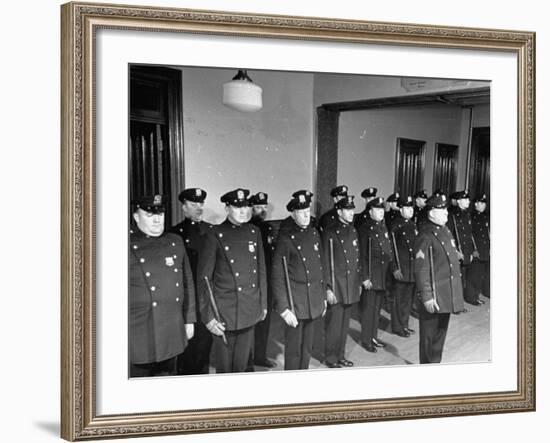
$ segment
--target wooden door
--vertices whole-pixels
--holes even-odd
[[[436,143],[434,166],[433,190],[441,189],[448,195],[456,190],[457,168],[458,147],[459,146],[441,143]]]
[[[490,197],[490,127],[478,127],[472,129],[472,137],[471,154],[469,172],[469,182],[468,187],[473,198],[485,194]]]
[[[423,188],[424,180],[425,148],[426,142],[424,141],[401,138],[397,138],[395,174],[395,179],[394,192],[398,192],[403,195],[412,195],[417,191]]]

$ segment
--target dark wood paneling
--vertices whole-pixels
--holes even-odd
[[[424,141],[402,138],[397,138],[396,144],[396,148],[394,180],[394,192],[398,192],[404,195],[412,195],[417,191],[423,188],[424,179],[425,157],[425,148],[426,142]]]
[[[456,190],[458,146],[449,144],[440,143],[436,143],[434,166],[433,190],[442,189],[448,194]]]
[[[315,197],[316,205],[314,211],[317,216],[332,208],[333,204],[330,195],[330,191],[337,183],[338,138],[339,112],[325,109],[322,107],[317,108],[317,168]]]

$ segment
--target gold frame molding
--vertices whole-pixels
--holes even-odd
[[[330,424],[535,410],[535,34],[531,32],[448,27],[428,25],[370,22],[335,19],[263,15],[243,13],[84,3],[75,2],[62,5],[61,69],[62,83],[61,245],[62,289],[61,314],[61,436],[70,441],[103,438]],[[518,250],[518,340],[517,344],[518,378],[516,391],[427,397],[283,405],[277,406],[98,416],[95,409],[94,355],[95,351],[95,253],[94,40],[96,30],[102,28],[216,34],[220,35],[420,46],[434,48],[456,48],[512,52],[518,57]]]

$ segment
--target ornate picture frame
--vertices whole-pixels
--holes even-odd
[[[535,410],[535,36],[532,32],[466,28],[299,17],[98,4],[74,2],[61,6],[62,28],[62,106],[61,247],[62,281],[61,328],[62,369],[61,373],[62,437],[70,441],[103,438],[220,431],[434,417],[529,411]],[[97,415],[96,364],[96,251],[100,246],[96,237],[97,183],[96,154],[96,73],[95,69],[96,33],[101,29],[128,31],[186,33],[240,37],[404,46],[440,49],[465,49],[511,53],[517,55],[517,162],[517,390],[384,399],[353,400],[260,406],[135,413],[131,411],[110,415]]]

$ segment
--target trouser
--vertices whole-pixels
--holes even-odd
[[[490,297],[490,261],[482,261],[474,260],[470,266],[470,281],[474,289],[476,294],[482,293],[486,297]]]
[[[361,340],[364,345],[372,345],[372,338],[377,338],[377,334],[382,302],[384,298],[385,292],[384,290],[363,290],[361,296]]]
[[[287,325],[285,328],[285,349],[284,354],[285,360],[284,365],[284,369],[287,370],[308,369],[311,356],[313,342],[314,320],[308,319],[299,319],[296,329]]]
[[[346,305],[341,303],[328,306],[325,318],[325,355],[327,363],[336,363],[345,358],[345,346],[350,322],[352,305],[350,304]]]
[[[266,317],[264,320],[257,323],[254,329],[254,337],[253,360],[256,362],[264,363],[267,359],[267,348],[271,317],[271,309],[268,308]]]
[[[469,264],[467,265],[461,265],[461,271],[463,290],[463,295],[465,301],[471,304],[475,304],[479,297],[479,293],[476,293],[474,286],[472,283],[471,266],[473,265]]]
[[[177,374],[182,375],[197,374],[208,373],[209,367],[209,359],[212,343],[212,334],[208,330],[204,324],[200,322],[195,322],[194,335],[188,343],[186,348],[183,353],[178,356],[177,367]]]
[[[442,355],[450,317],[450,313],[437,313],[431,314],[421,307],[419,319],[419,355],[421,364],[430,363],[441,363]]]
[[[176,365],[177,357],[173,357],[159,362],[144,363],[136,364],[130,364],[130,377],[141,377],[164,376],[170,376],[176,374]]]
[[[325,319],[324,317],[319,317],[313,320],[313,336],[312,355],[320,361],[322,361],[326,358],[325,353],[326,334]]]
[[[213,336],[211,359],[217,373],[245,372],[252,347],[254,334],[254,325],[250,327],[233,331],[225,331],[227,346],[223,341],[222,336]]]
[[[391,312],[391,322],[392,332],[395,333],[403,332],[409,326],[409,321],[415,289],[415,282],[404,282],[395,280],[393,284],[392,291],[392,296],[393,300]]]

